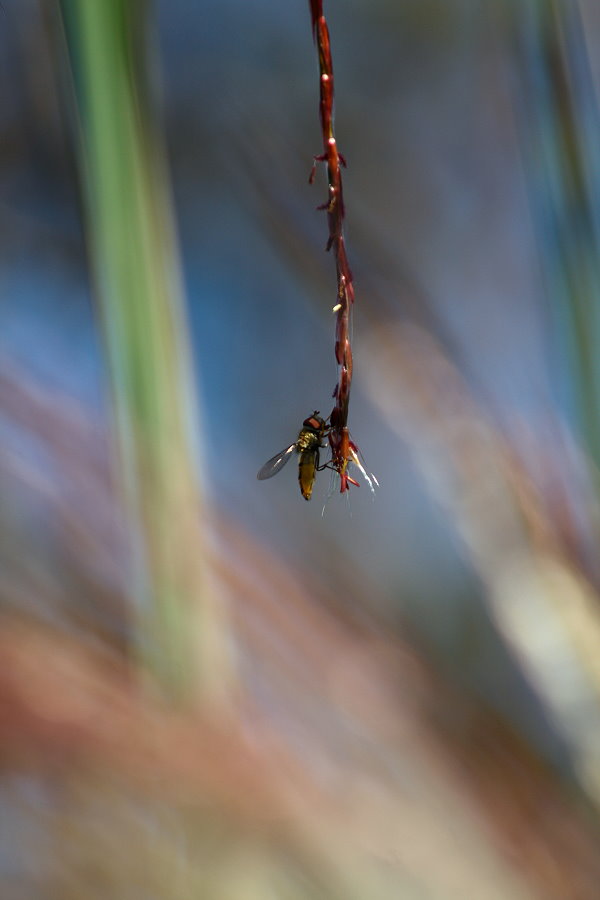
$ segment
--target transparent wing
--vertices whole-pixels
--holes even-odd
[[[257,474],[257,478],[260,480],[265,480],[277,474],[290,459],[296,447],[296,443],[293,444],[281,451],[264,464]]]

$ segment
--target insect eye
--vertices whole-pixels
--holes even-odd
[[[315,431],[320,431],[324,424],[323,420],[319,417],[314,415],[304,420],[303,427],[308,428]]]

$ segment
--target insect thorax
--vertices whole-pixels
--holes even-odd
[[[297,451],[300,452],[318,448],[320,444],[320,437],[315,432],[308,429],[302,429],[299,434],[296,446]]]

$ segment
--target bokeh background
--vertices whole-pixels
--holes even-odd
[[[334,259],[326,253],[325,176],[308,185],[312,155],[319,152],[318,73],[307,2],[164,0],[4,0],[0,18],[0,422],[0,744],[0,874],[5,898],[432,898],[597,898],[600,884],[600,588],[598,503],[600,286],[600,10],[594,0],[428,0],[326,1],[336,77],[336,137],[345,156],[346,237],[355,279],[354,377],[349,426],[380,486],[374,498],[365,484],[340,497],[322,472],[310,505],[300,498],[293,464],[267,483],[254,477],[264,461],[294,440],[301,422],[315,408],[328,415],[334,384]]]

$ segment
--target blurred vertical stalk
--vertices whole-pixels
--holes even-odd
[[[148,7],[145,0],[60,0],[81,132],[78,150],[87,216],[87,234],[104,328],[116,432],[116,473],[130,525],[134,560],[132,580],[138,618],[136,628],[140,658],[171,697],[188,698],[198,687],[205,696],[219,696],[225,682],[225,625],[207,585],[202,537],[202,511],[195,471],[198,429],[186,320],[163,145],[152,116],[149,90]]]
[[[529,0],[515,5],[516,41],[519,69],[517,104],[526,174],[547,296],[552,310],[552,370],[560,395],[561,405],[585,441],[596,468],[600,467],[600,356],[597,351],[600,338],[600,119],[577,0]]]

